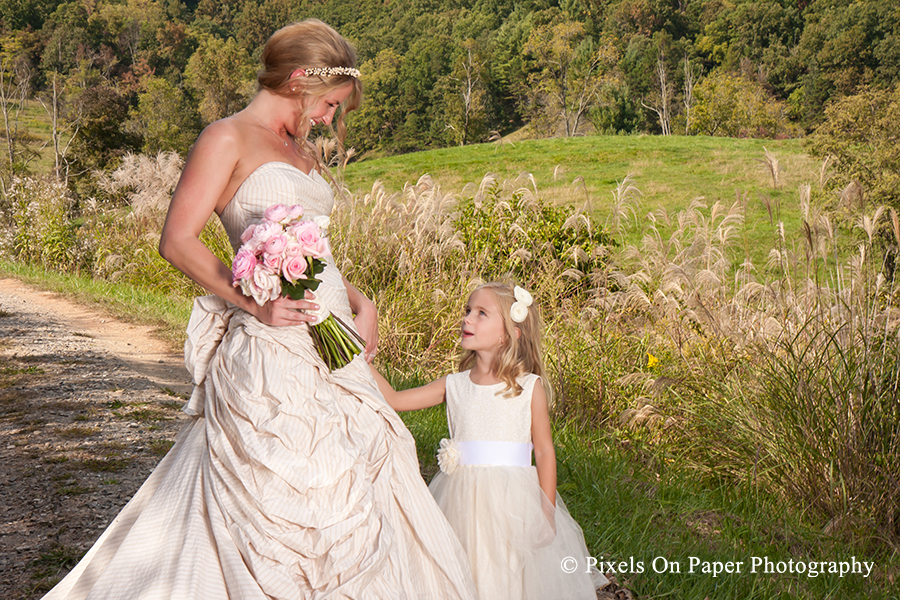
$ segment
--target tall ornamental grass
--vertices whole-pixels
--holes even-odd
[[[695,199],[683,210],[642,212],[640,183],[626,176],[604,197],[592,197],[576,179],[578,206],[558,206],[544,199],[534,177],[525,173],[513,181],[489,177],[450,194],[427,175],[395,192],[376,181],[367,193],[340,193],[330,229],[337,262],[347,277],[377,302],[380,315],[380,368],[397,381],[426,381],[455,370],[459,326],[466,296],[483,281],[508,278],[530,289],[544,318],[547,373],[556,392],[552,410],[557,422],[602,429],[634,450],[651,471],[663,463],[720,485],[741,486],[797,504],[828,532],[895,548],[900,544],[900,369],[898,341],[900,302],[895,267],[900,245],[898,214],[803,185],[796,191],[801,225],[793,231],[780,220],[778,207],[767,204],[770,222],[747,224],[745,218],[756,199],[748,191],[725,203]],[[2,202],[6,231],[0,249],[6,257],[142,286],[186,299],[202,291],[160,259],[156,250],[166,202],[181,166],[176,156],[132,157],[100,184],[106,196],[76,202],[50,183],[22,181]],[[225,262],[232,253],[220,224],[212,218],[202,237]],[[771,246],[767,255],[750,246],[748,228],[769,227]],[[763,264],[754,263],[752,256],[768,256]]]
[[[382,318],[381,367],[423,381],[454,370],[462,305],[469,292],[482,281],[508,277],[532,289],[546,323],[546,359],[556,394],[555,417],[614,429],[647,451],[649,464],[666,460],[711,480],[751,486],[798,504],[821,521],[830,533],[869,536],[875,543],[896,546],[900,537],[900,425],[898,341],[900,306],[893,264],[900,242],[896,212],[849,206],[803,186],[797,191],[802,217],[800,232],[789,232],[771,211],[772,248],[764,265],[753,264],[747,244],[744,219],[749,193],[726,205],[697,199],[675,215],[659,209],[638,219],[640,191],[628,177],[612,189],[603,228],[596,226],[591,203],[550,222],[532,177],[501,184],[489,176],[457,197],[445,192],[427,176],[391,195],[379,183],[367,194],[347,198],[335,213],[336,245],[348,277],[377,298]],[[526,220],[536,215],[547,220],[544,228]],[[640,245],[625,244],[639,232]]]

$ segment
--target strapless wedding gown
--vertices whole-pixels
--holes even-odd
[[[270,327],[212,295],[196,299],[184,352],[196,388],[185,410],[194,416],[168,454],[82,560],[44,599],[174,600],[367,599],[475,599],[475,590],[462,548],[420,477],[414,441],[396,413],[385,403],[362,355],[340,370],[330,372],[315,351],[306,326]],[[240,244],[240,233],[274,203],[303,204],[306,217],[329,214],[334,203],[331,188],[318,173],[306,174],[289,164],[264,163],[245,180],[220,217],[235,248]],[[315,295],[348,324],[353,322],[340,274],[330,260]]]

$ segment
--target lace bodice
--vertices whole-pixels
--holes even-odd
[[[267,162],[256,169],[246,178],[219,217],[229,237],[230,242],[235,251],[241,246],[240,236],[247,227],[262,220],[265,209],[274,204],[284,204],[288,206],[298,204],[304,206],[304,218],[331,214],[334,203],[333,193],[328,183],[317,171],[313,170],[308,174],[292,165],[282,162]]]
[[[519,376],[518,381],[523,390],[518,396],[505,397],[506,384],[478,385],[471,381],[469,371],[448,375],[446,382],[446,400],[449,426],[452,438],[457,441],[498,441],[524,443],[531,443],[531,409],[532,391],[539,377],[533,374]]]

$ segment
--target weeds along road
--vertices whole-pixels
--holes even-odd
[[[11,279],[0,279],[0,506],[0,599],[39,599],[91,545],[169,449],[187,418],[180,410],[190,386],[182,355],[154,336],[151,327],[128,324]]]

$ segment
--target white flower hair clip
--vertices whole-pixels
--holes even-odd
[[[518,286],[515,286],[514,293],[516,300],[512,305],[510,309],[510,315],[513,321],[517,323],[521,323],[524,322],[528,314],[528,308],[533,304],[533,299],[530,293],[524,289]]]

